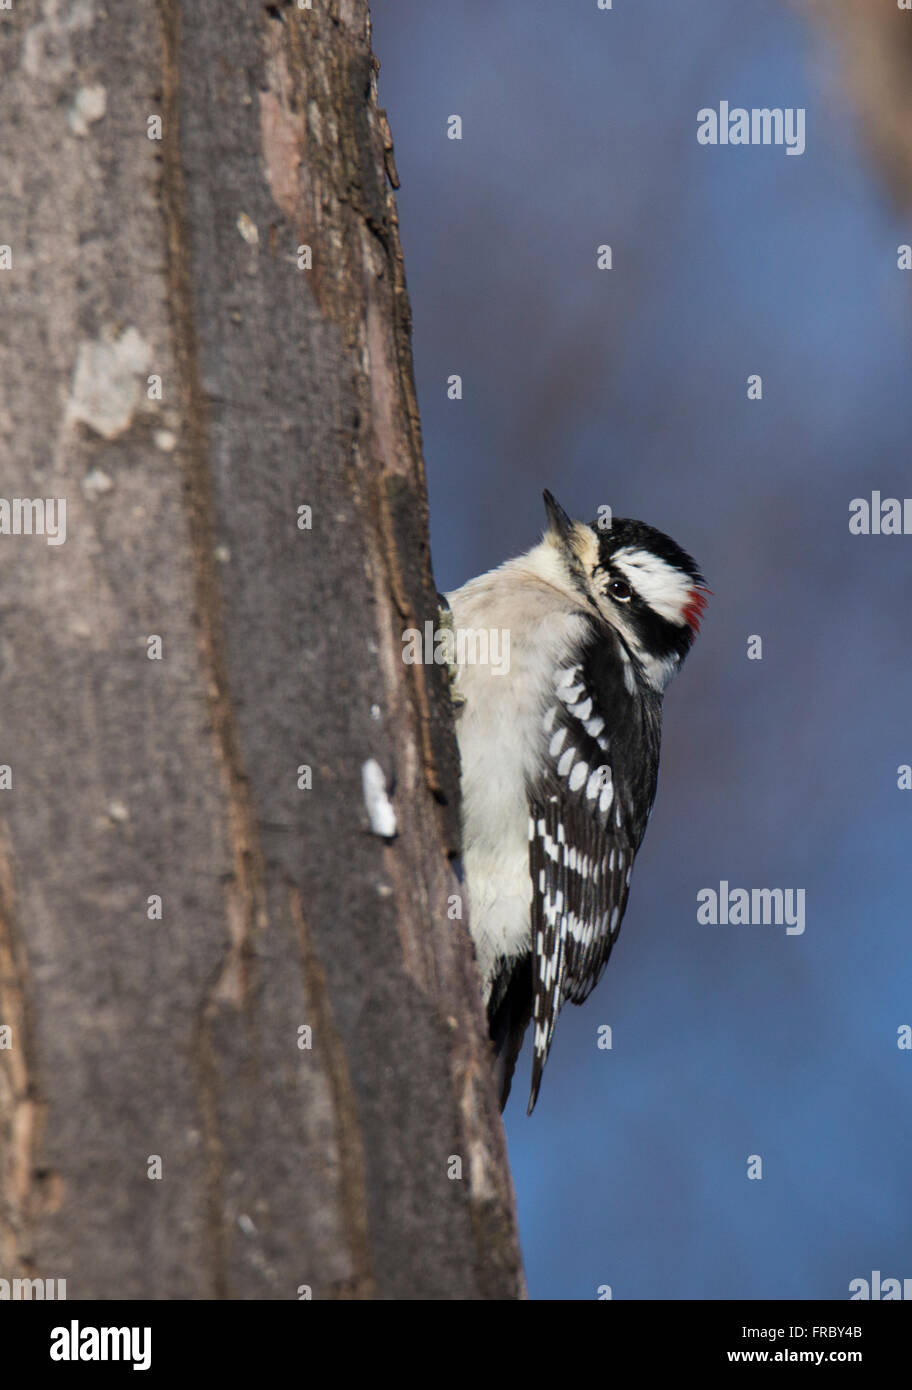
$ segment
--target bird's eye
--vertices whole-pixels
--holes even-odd
[[[619,601],[629,601],[632,595],[632,591],[630,586],[625,580],[619,579],[612,579],[608,586],[608,591],[612,597]]]

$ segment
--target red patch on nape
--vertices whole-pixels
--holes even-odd
[[[683,617],[695,634],[699,633],[702,617],[708,602],[708,597],[713,593],[709,589],[702,585],[692,588],[687,603],[683,610]]]

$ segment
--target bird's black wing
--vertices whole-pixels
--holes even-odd
[[[534,1107],[559,1010],[567,999],[581,1004],[597,983],[607,962],[624,913],[634,857],[642,839],[656,787],[661,723],[661,696],[638,678],[636,663],[619,636],[594,619],[581,661],[555,671],[553,700],[543,719],[549,749],[544,772],[529,789],[534,1052],[529,1114]]]

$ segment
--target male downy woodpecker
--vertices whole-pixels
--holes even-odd
[[[558,1014],[566,999],[582,1004],[601,977],[624,914],[632,868],[654,800],[659,759],[662,695],[694,641],[708,592],[693,560],[672,539],[642,522],[614,517],[610,525],[574,523],[546,490],[548,528],[537,546],[446,595],[456,640],[453,687],[462,770],[463,851],[470,917],[504,1106],[526,1027],[534,1020],[534,1054],[528,1114],[535,1105]],[[466,634],[509,634],[509,667],[472,661]]]

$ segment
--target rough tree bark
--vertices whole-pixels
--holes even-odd
[[[26,534],[0,534],[0,763],[11,770],[0,791],[0,1148],[0,1275],[66,1278],[70,1298],[296,1298],[305,1284],[316,1297],[520,1297],[523,1289],[511,1187],[466,924],[447,915],[455,894],[457,762],[442,668],[403,665],[402,631],[435,616],[421,450],[387,124],[377,105],[367,0],[313,0],[313,6],[216,0],[102,6],[91,0],[14,4],[0,15],[0,115],[5,161],[0,207],[2,497],[67,500],[65,544]],[[371,758],[383,769],[399,826],[394,841],[370,832],[361,768]]]

